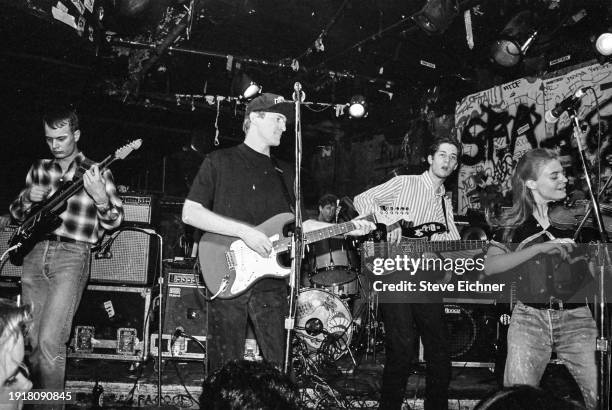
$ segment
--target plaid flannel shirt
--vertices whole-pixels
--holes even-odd
[[[102,213],[96,206],[92,197],[83,189],[79,191],[67,201],[67,208],[60,216],[63,222],[53,233],[60,236],[94,244],[102,237],[104,230],[110,230],[118,227],[123,219],[123,204],[117,193],[111,172],[107,170],[103,174],[106,185],[106,191],[109,201],[109,208]],[[29,199],[29,193],[32,186],[36,185],[51,189],[49,196],[56,192],[63,182],[72,180],[78,168],[82,174],[95,163],[86,158],[83,153],[79,153],[63,175],[60,165],[53,159],[42,159],[33,164],[26,177],[26,186],[10,206],[10,213],[17,222],[23,222],[28,216],[29,211],[33,204]]]

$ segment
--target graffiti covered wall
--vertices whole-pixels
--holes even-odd
[[[541,146],[555,149],[561,152],[566,147],[575,147],[570,118],[565,112],[556,123],[544,123],[544,113],[583,87],[592,87],[581,99],[577,112],[587,138],[587,156],[594,163],[601,158],[608,173],[612,173],[612,140],[610,123],[612,119],[612,64],[594,64],[569,71],[562,75],[555,75],[531,81],[522,79],[467,96],[457,104],[455,120],[458,136],[464,147],[458,177],[458,214],[465,214],[468,209],[485,210],[494,201],[499,202],[510,190],[510,179],[517,161],[526,150]],[[601,118],[597,115],[595,93],[599,102]],[[601,132],[601,142],[598,147],[599,132]],[[611,161],[604,161],[607,156]]]
[[[516,160],[527,150],[538,146],[539,140],[538,136],[544,136],[544,101],[541,78],[531,81],[520,79],[515,81],[467,96],[457,104],[455,119],[459,139],[463,145],[463,154],[461,158],[458,179],[457,213],[465,214],[469,208],[485,209],[487,205],[479,201],[470,200],[478,191],[496,189],[500,195],[506,195],[510,189],[510,178]]]

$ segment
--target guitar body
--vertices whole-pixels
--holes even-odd
[[[67,190],[71,184],[66,183],[45,201],[32,207],[29,212],[30,217],[14,232],[8,243],[10,247],[20,244],[21,245],[9,253],[9,259],[11,263],[17,266],[21,266],[25,257],[42,237],[52,232],[60,226],[62,221],[59,216],[66,208],[66,202],[61,203],[60,205],[45,212],[45,205],[51,203],[61,196]]]
[[[278,256],[283,253],[272,252],[269,257],[264,258],[252,250],[241,240],[235,237],[206,232],[202,237],[199,244],[199,259],[205,283],[210,292],[217,294],[222,287],[226,288],[216,296],[222,299],[228,299],[236,297],[243,293],[255,282],[264,278],[282,278],[288,276],[290,272],[290,268],[282,266],[278,263]],[[295,219],[292,213],[281,213],[260,224],[256,228],[268,236],[274,243],[283,237],[283,227]]]

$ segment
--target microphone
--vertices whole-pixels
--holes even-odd
[[[294,91],[292,95],[292,98],[294,102],[298,102],[299,101],[300,103],[305,101],[305,94],[302,89],[302,85],[298,82],[297,81],[294,85]]]
[[[585,94],[587,87],[583,87],[578,89],[574,94],[568,97],[563,100],[552,109],[547,111],[545,114],[545,121],[549,123],[556,123],[562,114],[566,111],[574,107],[581,99]]]

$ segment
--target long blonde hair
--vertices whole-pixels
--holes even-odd
[[[548,149],[538,148],[527,152],[521,157],[516,166],[512,178],[512,187],[513,203],[512,208],[505,213],[501,218],[502,226],[507,227],[514,227],[523,224],[533,213],[535,205],[535,201],[532,191],[526,185],[527,180],[537,180],[541,173],[543,167],[547,165],[550,161],[556,160],[558,157],[554,151]]]

